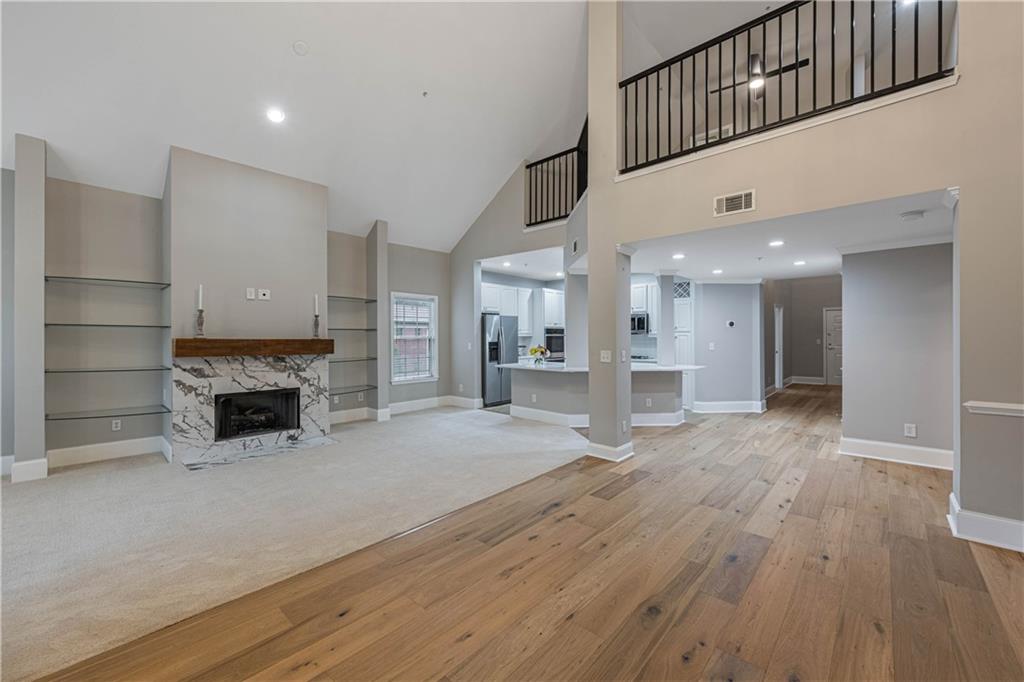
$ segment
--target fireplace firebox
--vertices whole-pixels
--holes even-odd
[[[299,428],[299,388],[291,388],[223,394],[215,395],[215,439],[219,441],[234,438],[252,436]]]

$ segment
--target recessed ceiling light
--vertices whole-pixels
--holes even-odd
[[[782,240],[776,240],[769,242],[769,246],[772,247],[778,247],[783,246],[785,242]]]
[[[671,256],[675,260],[680,260],[684,258],[685,258],[685,254],[681,253],[676,253]]]
[[[502,266],[507,268],[512,266],[511,262],[506,261],[502,263]]]
[[[560,271],[558,272],[556,272],[556,277],[563,277],[564,275],[564,273]]]
[[[285,118],[285,114],[281,109],[275,108],[269,108],[266,113],[267,118],[272,122],[277,123],[281,123]]]
[[[712,274],[718,275],[722,274],[723,270],[721,269],[714,269],[712,272]]]
[[[794,265],[797,266],[802,266],[806,264],[806,262],[802,260],[797,260],[799,261],[794,261]]]

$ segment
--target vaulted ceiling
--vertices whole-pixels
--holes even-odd
[[[388,220],[393,242],[449,251],[522,160],[537,157],[572,145],[586,114],[586,43],[584,3],[361,4],[327,3],[2,3],[2,164],[13,169],[13,134],[23,133],[47,139],[49,175],[155,197],[161,196],[169,146],[176,145],[329,186],[328,229],[364,235],[374,219]],[[269,107],[281,107],[287,118],[273,125],[264,114]]]

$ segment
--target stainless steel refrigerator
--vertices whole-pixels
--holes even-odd
[[[498,368],[502,364],[514,364],[518,362],[518,319],[513,316],[505,316],[494,313],[483,313],[482,319],[483,379],[483,402],[485,407],[509,403],[511,399],[511,386],[512,370]]]

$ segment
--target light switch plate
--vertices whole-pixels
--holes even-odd
[[[254,287],[246,288],[246,300],[255,300],[256,296],[256,291]]]
[[[904,436],[910,438],[917,438],[917,425],[913,423],[904,424]]]
[[[708,346],[708,350],[711,351],[715,351],[715,342],[709,342]]]
[[[537,397],[535,393],[533,394],[531,394],[531,403],[536,403],[537,401]]]
[[[611,352],[610,350],[600,350],[600,361],[603,363],[609,363],[612,361]]]
[[[650,398],[646,398],[645,401],[645,406],[649,408],[652,407],[652,399]]]
[[[361,393],[357,393],[357,402],[363,402],[364,400],[364,393],[360,392]]]
[[[268,289],[258,289],[257,295],[259,300],[271,300],[271,291]]]
[[[122,427],[122,423],[121,419],[111,419],[111,431],[120,431]]]
[[[620,362],[625,362],[627,359],[626,349],[621,349],[620,352]]]

